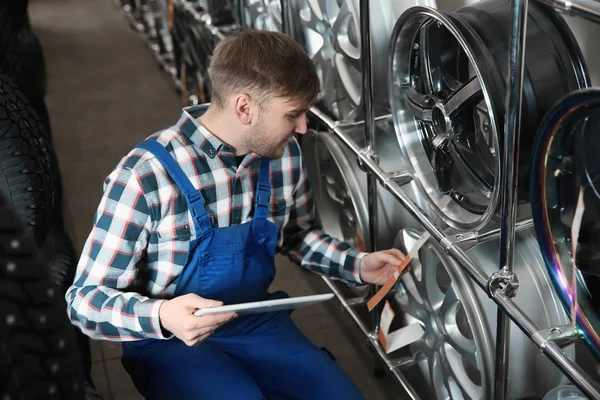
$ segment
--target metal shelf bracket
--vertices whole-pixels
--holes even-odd
[[[532,340],[541,352],[544,352],[549,342],[554,342],[558,347],[563,348],[577,341],[581,338],[577,329],[567,325],[565,326],[559,326],[547,329],[539,330],[532,335]]]
[[[492,274],[489,279],[487,285],[487,292],[491,298],[496,297],[497,290],[503,294],[508,297],[513,298],[516,296],[519,287],[519,283],[518,276],[514,272],[507,269],[502,269]]]

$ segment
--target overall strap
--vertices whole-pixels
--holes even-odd
[[[261,161],[260,170],[257,186],[255,193],[255,202],[254,219],[266,219],[268,215],[268,208],[270,200],[271,192],[270,169],[270,159],[263,157]]]
[[[180,189],[185,198],[193,218],[196,231],[196,238],[213,229],[212,228],[211,221],[205,207],[205,201],[200,191],[194,188],[194,187],[185,173],[165,148],[165,147],[153,139],[147,139],[136,146],[139,148],[144,149],[152,153],[163,166],[169,175]]]

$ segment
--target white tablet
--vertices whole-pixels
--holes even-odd
[[[291,309],[314,304],[332,299],[334,296],[333,292],[332,293],[324,294],[304,296],[254,302],[234,304],[222,306],[199,309],[193,313],[198,316],[228,312],[235,312],[239,315],[248,314],[270,312],[282,310]]]

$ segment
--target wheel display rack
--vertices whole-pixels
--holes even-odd
[[[512,270],[514,255],[515,233],[517,229],[515,195],[518,164],[520,115],[524,64],[526,19],[529,0],[511,0],[512,23],[509,44],[509,56],[508,85],[505,103],[506,114],[503,167],[501,214],[502,221],[499,233],[501,242],[499,271],[488,278],[481,270],[464,252],[465,234],[448,236],[404,194],[400,185],[376,164],[374,148],[375,148],[372,109],[370,41],[369,0],[361,0],[361,31],[363,42],[363,72],[365,100],[365,130],[367,147],[362,149],[352,142],[336,124],[315,108],[309,111],[319,119],[353,151],[372,178],[368,180],[370,199],[369,199],[371,234],[375,232],[376,202],[371,201],[371,196],[376,199],[377,187],[375,180],[386,190],[390,191],[422,225],[426,230],[469,275],[480,288],[485,291],[499,307],[497,334],[494,399],[507,399],[508,346],[509,319],[518,326],[540,351],[550,358],[563,373],[591,399],[600,399],[600,388],[580,367],[564,355],[560,348],[580,338],[578,332],[569,326],[560,326],[539,329],[512,300],[518,288],[518,278]],[[597,21],[600,16],[600,3],[592,1],[581,2],[577,1],[572,2],[543,0],[542,2],[569,13]],[[389,359],[379,344],[377,327],[371,332],[353,315],[359,325],[390,369],[414,399],[419,398],[399,369],[402,364]],[[477,240],[477,232],[468,232],[468,241]],[[347,302],[342,302],[350,314],[355,314]],[[340,293],[328,280],[329,285],[335,293]],[[371,237],[371,243],[376,243],[376,237]]]
[[[512,322],[521,330],[537,349],[551,360],[569,380],[591,399],[600,399],[600,386],[563,352],[563,348],[581,339],[580,331],[570,325],[539,327],[513,300],[519,288],[519,278],[513,270],[515,254],[515,234],[533,227],[532,219],[517,220],[516,184],[519,170],[519,140],[520,134],[527,19],[529,0],[510,0],[511,25],[509,29],[508,67],[504,103],[505,117],[504,121],[500,180],[499,184],[500,226],[493,229],[458,232],[441,228],[403,191],[403,186],[412,181],[410,175],[386,172],[379,165],[376,150],[375,121],[373,102],[373,81],[371,39],[371,19],[369,13],[369,0],[360,0],[360,32],[364,120],[350,123],[334,120],[318,107],[312,107],[308,112],[309,120],[317,122],[333,134],[355,155],[360,166],[367,174],[369,228],[368,251],[379,250],[377,241],[378,211],[377,192],[382,189],[388,191],[406,210],[430,236],[464,271],[479,288],[485,292],[498,307],[495,362],[492,398],[499,400],[507,399],[510,336],[509,331]],[[394,359],[389,357],[379,340],[379,309],[372,311],[372,321],[366,323],[356,310],[355,306],[366,303],[366,298],[347,298],[335,283],[323,276],[324,280],[370,343],[377,357],[397,380],[412,399],[421,398],[403,373],[403,367],[414,365],[414,360],[409,357]],[[563,14],[580,17],[600,24],[600,2],[593,0],[530,0],[549,6]],[[467,254],[467,250],[475,245],[493,239],[498,239],[500,244],[500,258],[497,271],[488,276]],[[169,0],[169,5],[187,8],[217,41],[225,37],[219,27],[214,25],[208,12],[200,11],[190,5],[188,0]],[[364,147],[359,146],[347,133],[345,128],[363,124],[365,130]],[[173,79],[177,88],[181,86],[169,57],[155,52],[158,60]],[[291,30],[286,21],[289,16],[288,5],[282,0],[283,28],[287,34]],[[225,28],[229,33],[237,27],[228,24]],[[143,29],[137,29],[149,40]],[[371,288],[371,295],[378,288]]]

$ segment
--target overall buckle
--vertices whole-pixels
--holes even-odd
[[[266,193],[262,191],[259,191],[256,195],[256,203],[261,206],[265,207],[268,206],[270,199],[270,193]]]

